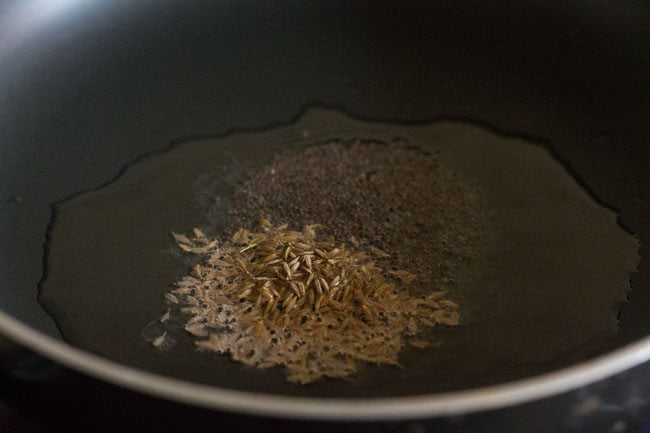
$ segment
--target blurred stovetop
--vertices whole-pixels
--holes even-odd
[[[126,390],[88,377],[60,366],[44,358],[10,343],[0,337],[0,433],[60,433],[86,432],[93,433],[147,432],[164,433],[168,432],[273,433],[285,432],[308,433],[341,432],[360,433],[366,432],[379,433],[447,433],[486,432],[575,433],[592,432],[615,433],[650,433],[650,407],[645,403],[636,408],[634,418],[623,422],[616,411],[591,412],[581,417],[579,430],[575,424],[566,423],[566,407],[557,407],[542,411],[532,403],[472,415],[425,421],[414,421],[387,423],[324,423],[293,421],[227,414],[165,401]],[[557,419],[548,418],[548,413],[557,413]],[[647,381],[648,377],[643,375],[640,380]]]
[[[189,431],[212,432],[301,432],[314,431],[313,425],[302,423],[229,415],[164,401],[136,393],[95,380],[60,366],[42,357],[8,343],[0,337],[0,433],[17,433],[90,432],[94,433],[145,432],[185,432]],[[317,432],[329,427],[316,425]]]
[[[276,433],[282,432],[317,433],[333,432],[422,433],[426,431],[420,423],[380,424],[320,423],[263,418],[227,414],[166,401],[137,393],[96,380],[55,364],[47,359],[6,341],[0,335],[0,433],[58,433],[87,432],[91,433],[150,432],[162,433],[173,432]]]

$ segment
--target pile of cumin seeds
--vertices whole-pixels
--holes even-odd
[[[319,233],[368,248],[376,246],[392,254],[379,262],[387,269],[404,270],[418,277],[410,284],[411,291],[427,293],[433,290],[453,290],[457,266],[474,256],[480,245],[483,207],[478,192],[461,177],[443,165],[437,157],[407,142],[387,143],[374,140],[351,139],[314,145],[299,150],[281,153],[263,169],[248,174],[248,179],[236,188],[230,212],[232,219],[229,231],[242,227],[253,227],[261,214],[274,221],[287,221],[290,228],[298,230],[308,224],[322,224]]]
[[[196,344],[203,349],[229,354],[234,360],[261,368],[283,365],[287,368],[287,380],[304,384],[326,377],[344,377],[356,372],[358,360],[380,364],[398,364],[398,355],[406,338],[415,347],[426,347],[429,343],[416,337],[422,327],[458,324],[458,305],[444,298],[445,292],[433,292],[426,296],[411,296],[406,285],[414,279],[408,271],[396,270],[385,272],[376,262],[376,258],[386,258],[389,253],[375,247],[367,250],[317,236],[317,226],[305,226],[302,231],[290,230],[286,224],[276,227],[262,218],[260,231],[237,230],[229,241],[221,242],[208,238],[197,228],[191,236],[174,234],[181,250],[197,255],[199,259],[191,274],[176,283],[176,287],[166,297],[189,317],[185,329],[197,339]]]

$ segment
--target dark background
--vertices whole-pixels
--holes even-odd
[[[0,433],[29,433],[80,432],[105,433],[156,432],[165,433],[195,431],[205,432],[290,433],[327,433],[331,432],[354,433],[450,433],[480,432],[572,433],[596,432],[609,433],[647,433],[650,428],[650,403],[644,390],[650,389],[650,368],[636,369],[603,383],[593,385],[561,397],[489,412],[443,419],[379,423],[319,423],[248,417],[225,414],[158,400],[99,382],[55,365],[28,352],[12,350],[14,356],[9,356],[9,347],[3,340],[1,356],[4,361],[0,368]]]

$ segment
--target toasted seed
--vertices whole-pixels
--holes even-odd
[[[416,278],[417,277],[413,274],[407,271],[402,270],[396,271],[392,271],[393,270],[389,271],[389,275],[390,274],[402,281],[402,282],[406,284],[410,284],[414,282]]]
[[[273,261],[278,258],[278,256],[277,254],[272,252],[272,253],[267,254],[262,260],[261,263],[264,264],[270,264],[271,261]]]
[[[183,250],[187,252],[194,252],[194,248],[193,248],[188,245],[180,243],[180,244],[177,245]]]
[[[175,240],[180,244],[184,244],[188,246],[193,244],[193,242],[188,238],[184,235],[173,232],[172,231],[172,235]]]
[[[447,292],[445,291],[437,291],[430,294],[426,297],[427,300],[431,300],[434,301],[444,298],[447,294]]]
[[[316,291],[318,295],[322,295],[323,293],[323,291],[320,280],[319,279],[315,279],[314,282],[314,286],[315,284]]]
[[[263,320],[258,320],[256,325],[255,328],[255,334],[258,339],[262,340],[266,340],[268,337],[268,331],[265,325]]]
[[[193,293],[193,292],[195,289],[196,288],[188,287],[180,287],[173,289],[170,293],[177,295],[183,295]]]
[[[369,250],[372,254],[376,256],[381,258],[390,257],[390,255],[384,251],[378,248],[374,247],[370,247]]]
[[[419,319],[421,323],[422,323],[426,326],[431,327],[435,327],[436,325],[436,323],[432,321],[422,317],[419,318]]]
[[[173,294],[171,293],[166,293],[164,296],[167,301],[173,304],[178,304],[179,302],[178,298]]]
[[[440,300],[439,303],[440,305],[454,309],[458,309],[459,307],[460,306],[456,303],[450,300],[446,299],[442,300]]]
[[[238,298],[245,298],[251,295],[253,291],[253,289],[251,288],[246,288],[241,292],[239,293]]]
[[[260,292],[262,296],[268,299],[272,299],[275,297],[268,286],[263,286],[260,288]]]
[[[252,243],[247,246],[239,251],[241,253],[243,253],[251,249],[256,247],[258,245],[254,243]]]
[[[170,311],[168,308],[163,315],[159,318],[159,322],[163,323],[169,320],[170,316]]]
[[[285,312],[288,312],[292,310],[296,303],[297,299],[298,298],[293,295],[289,297],[285,305]]]
[[[290,287],[296,297],[300,297],[301,296],[301,292],[298,283],[292,281],[291,283],[290,281]]]
[[[313,225],[309,225],[305,226],[304,231],[305,235],[306,235],[310,238],[314,238],[316,235],[315,229],[319,227],[319,225],[315,224]]]
[[[209,260],[209,263],[216,266],[221,266],[226,267],[230,266],[230,263],[227,262],[222,260],[216,259],[212,258],[214,259]]]
[[[318,312],[325,298],[324,297],[321,293],[315,302],[314,309],[317,313]]]
[[[321,286],[324,291],[329,292],[330,290],[329,285],[325,279],[326,278],[320,277],[319,280]]]
[[[412,317],[410,317],[408,321],[407,327],[409,334],[414,335],[417,333],[417,324],[414,318]]]
[[[191,315],[185,321],[185,330],[197,339],[197,345],[202,348],[230,354],[233,359],[262,368],[280,364],[287,366],[291,375],[306,383],[325,375],[334,377],[348,375],[355,371],[355,360],[397,365],[397,355],[403,344],[403,335],[418,335],[417,318],[423,326],[452,326],[458,323],[457,305],[434,292],[426,297],[414,298],[405,292],[399,293],[393,279],[384,279],[382,267],[371,260],[371,256],[359,249],[352,252],[333,238],[321,240],[315,238],[315,226],[301,232],[289,231],[286,226],[274,227],[268,222],[261,232],[249,232],[245,229],[238,230],[230,241],[220,245],[217,251],[209,251],[209,239],[202,233],[193,233],[201,246],[180,242],[192,253],[205,255],[205,262],[193,266],[192,275],[178,282],[172,291],[181,294],[183,302],[194,305],[182,308],[180,312]],[[412,274],[393,271],[390,275],[403,281]],[[408,343],[416,347],[430,343],[411,337]],[[317,347],[323,347],[316,352],[317,363],[306,356]],[[375,257],[381,257],[375,252],[367,250]]]
[[[235,260],[236,265],[242,270],[246,272],[248,272],[246,265],[244,261],[238,258]]]
[[[163,334],[156,338],[152,341],[152,345],[157,348],[158,348],[162,347],[166,339],[167,334],[166,330]]]
[[[236,244],[240,244],[245,243],[248,239],[248,231],[242,228],[241,228],[232,236],[231,241]]]
[[[287,281],[288,280],[292,278],[292,271],[288,264],[285,262],[283,262],[283,267],[286,274]]]
[[[208,332],[204,325],[199,323],[195,323],[186,326],[184,330],[191,334],[198,337],[206,337],[208,334]]]

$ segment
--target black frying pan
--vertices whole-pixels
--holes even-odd
[[[223,134],[234,129],[257,129],[291,120],[309,104],[317,103],[340,108],[356,117],[414,123],[445,117],[472,119],[498,130],[528,135],[550,143],[552,150],[600,200],[618,211],[622,223],[643,241],[650,235],[647,200],[649,157],[646,142],[650,128],[650,6],[645,2],[518,2],[439,2],[406,5],[387,2],[293,3],[287,2],[265,5],[238,2],[106,4],[63,2],[5,3],[0,16],[0,169],[3,173],[0,194],[2,310],[0,325],[8,336],[63,363],[106,380],[168,398],[214,408],[293,417],[382,419],[453,415],[534,400],[590,385],[641,364],[650,358],[649,321],[645,317],[650,300],[648,267],[643,260],[634,278],[628,304],[621,310],[619,335],[600,356],[554,376],[539,376],[528,382],[460,394],[349,402],[340,400],[288,399],[262,394],[245,394],[175,382],[111,363],[59,343],[55,325],[36,301],[36,287],[42,275],[43,244],[52,203],[81,191],[97,188],[115,177],[125,165],[182,137]],[[611,380],[602,386],[632,386],[625,380]],[[569,393],[566,407],[585,399]]]

